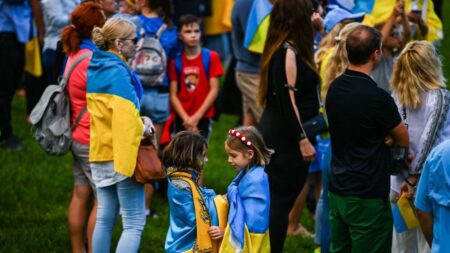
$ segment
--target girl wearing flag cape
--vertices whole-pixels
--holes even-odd
[[[227,197],[229,204],[228,222],[219,252],[223,253],[232,252],[270,252],[269,227],[269,216],[270,198],[268,177],[264,170],[273,151],[267,148],[260,133],[253,127],[241,127],[239,128],[230,130],[227,140],[225,142],[225,149],[228,155],[228,161],[238,173],[236,177],[229,186],[227,192]]]
[[[228,210],[225,198],[216,195],[212,189],[207,189],[199,186],[198,181],[199,177],[202,172],[204,164],[207,160],[206,152],[207,148],[207,143],[205,138],[197,133],[187,131],[183,131],[176,134],[175,136],[163,152],[163,162],[167,169],[168,189],[167,193],[169,202],[170,216],[170,224],[165,243],[165,249],[167,253],[195,252],[210,253],[217,252],[223,233],[226,222],[226,217]]]

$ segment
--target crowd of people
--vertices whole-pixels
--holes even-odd
[[[288,0],[195,0],[185,1],[153,0],[5,0],[0,3],[0,78],[4,84],[0,88],[0,145],[1,149],[22,150],[26,145],[13,134],[10,104],[22,78],[26,83],[28,113],[33,108],[46,84],[57,82],[59,76],[66,76],[72,127],[72,147],[74,187],[68,210],[68,227],[73,252],[110,252],[112,233],[119,215],[124,226],[115,252],[138,252],[147,217],[158,217],[151,200],[160,183],[141,184],[133,177],[140,143],[143,138],[151,138],[159,153],[167,178],[167,197],[170,213],[165,252],[283,252],[286,235],[312,236],[319,252],[450,252],[450,192],[450,93],[446,88],[438,46],[443,38],[439,0],[372,1],[371,8],[356,4],[350,9],[348,1]],[[222,196],[203,186],[203,173],[213,122],[237,96],[240,104],[238,127],[229,130],[223,145],[230,164],[238,174]],[[298,222],[306,205],[315,222],[315,233],[308,231]],[[38,60],[25,59],[25,49],[30,50],[31,42],[40,43]],[[221,92],[223,89],[235,88],[233,94]],[[29,68],[36,63],[40,68]]]

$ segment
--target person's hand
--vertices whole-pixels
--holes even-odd
[[[405,180],[406,181],[402,183],[400,187],[401,194],[403,194],[405,195],[407,199],[413,199],[415,194],[416,187],[418,179],[418,176],[413,175],[409,175]],[[411,184],[413,185],[410,185]]]
[[[299,143],[301,154],[304,160],[308,162],[313,162],[316,156],[316,152],[314,148],[307,138],[302,138]]]
[[[198,129],[197,127],[200,120],[200,118],[196,115],[195,115],[188,117],[183,123],[183,125],[187,130],[196,132]]]
[[[154,132],[155,134],[155,129],[153,124],[151,120],[151,119],[146,116],[141,116],[141,119],[144,125],[145,125],[146,131],[144,132],[144,136],[153,136]]]
[[[315,30],[322,33],[323,27],[323,20],[321,16],[318,12],[313,12],[313,13],[311,17],[311,21],[314,29]]]
[[[209,236],[210,234],[211,239],[215,240],[217,239],[221,239],[223,237],[225,229],[224,231],[224,229],[217,226],[211,226],[208,230]]]
[[[388,135],[385,137],[385,141],[384,142],[387,147],[392,147],[393,143],[394,145],[394,140],[392,136],[391,135]]]
[[[398,1],[394,7],[394,11],[393,11],[395,16],[399,16],[404,14],[404,11],[405,5],[403,1]]]
[[[409,12],[407,15],[409,21],[411,21],[413,23],[418,24],[422,21],[422,17],[420,12]]]

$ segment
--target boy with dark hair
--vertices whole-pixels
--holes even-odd
[[[191,15],[185,15],[180,18],[178,26],[179,28],[179,38],[184,45],[182,53],[169,62],[170,96],[171,104],[175,113],[174,127],[176,132],[187,130],[198,132],[207,138],[210,133],[211,119],[214,115],[214,102],[218,96],[219,86],[219,82],[218,77],[224,74],[219,55],[214,51],[202,48],[200,44],[201,38],[200,19]]]
[[[393,99],[388,93],[377,86],[370,76],[373,69],[379,62],[381,55],[381,33],[375,29],[365,26],[358,26],[347,36],[346,45],[349,61],[349,65],[346,71],[332,82],[326,98],[326,110],[329,122],[332,150],[331,174],[329,188],[330,217],[332,238],[330,252],[351,252],[382,253],[391,251],[392,231],[392,214],[388,198],[390,188],[391,154],[386,140],[387,136],[394,140],[397,146],[406,148],[409,144],[408,133]]]

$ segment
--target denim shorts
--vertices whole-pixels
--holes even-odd
[[[169,116],[170,111],[169,106],[169,93],[160,93],[157,89],[149,88],[144,88],[144,92],[141,101],[141,116],[147,116],[156,124],[160,124],[166,122]]]
[[[73,140],[71,150],[72,150],[73,160],[72,168],[73,168],[74,185],[79,186],[88,185],[92,188],[95,194],[95,187],[93,179],[90,165],[89,160],[89,145],[84,144],[74,141]]]

